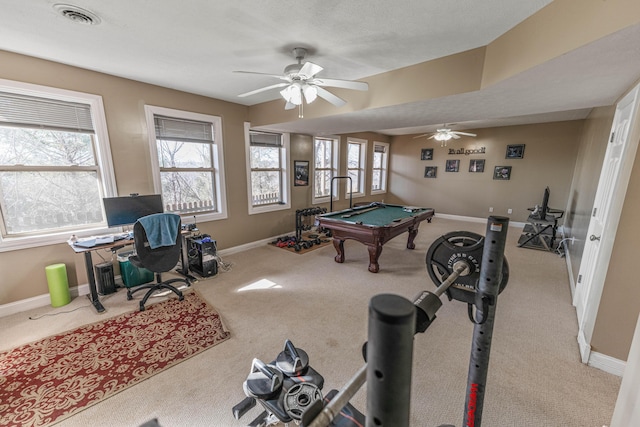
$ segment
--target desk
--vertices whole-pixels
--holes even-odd
[[[426,220],[430,223],[434,213],[434,209],[428,208],[417,208],[412,212],[406,212],[401,205],[380,204],[379,206],[363,206],[325,214],[317,216],[319,226],[331,230],[333,235],[333,243],[337,253],[335,261],[339,263],[344,263],[344,240],[351,239],[358,241],[366,245],[369,253],[369,271],[375,273],[379,271],[378,261],[384,244],[388,241],[404,232],[408,232],[407,249],[415,249],[414,240],[417,234],[420,222]]]
[[[104,312],[105,308],[99,300],[96,283],[92,259],[92,252],[95,251],[105,249],[116,250],[120,248],[134,243],[134,239],[122,239],[111,243],[99,245],[90,248],[86,248],[73,245],[69,245],[75,252],[84,254],[85,265],[89,286],[90,293],[87,295],[93,305],[98,313]]]
[[[85,265],[90,292],[88,297],[98,313],[104,312],[105,308],[99,300],[95,278],[94,268],[92,258],[92,252],[98,250],[107,249],[115,251],[123,247],[134,244],[134,239],[123,239],[111,243],[99,245],[89,248],[79,247],[81,246],[70,245],[74,252],[84,254]],[[190,279],[196,280],[194,277],[189,275],[189,271],[187,250],[185,242],[186,236],[190,235],[191,231],[182,230],[181,235],[181,268],[176,271]]]

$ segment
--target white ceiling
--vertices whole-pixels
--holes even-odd
[[[238,94],[276,83],[272,77],[233,73],[237,70],[281,74],[285,66],[295,62],[290,51],[297,46],[307,47],[310,53],[307,59],[325,67],[318,77],[358,79],[486,45],[552,1],[545,0],[406,0],[401,2],[385,0],[185,0],[71,0],[67,2],[96,14],[102,21],[97,25],[85,25],[63,18],[54,8],[55,0],[3,0],[0,16],[0,49],[23,54],[245,105],[251,105],[280,98],[277,90],[239,99]],[[427,101],[280,124],[273,128],[310,134],[374,131],[390,135],[410,134],[430,131],[444,123],[456,123],[455,129],[463,129],[583,118],[593,106],[609,105],[640,76],[640,24],[591,44],[481,91]]]

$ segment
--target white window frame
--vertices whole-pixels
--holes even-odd
[[[276,204],[272,204],[261,206],[253,206],[252,195],[251,173],[250,144],[250,136],[251,126],[250,122],[244,122],[245,149],[246,166],[247,184],[247,193],[248,213],[251,215],[284,210],[291,209],[291,193],[290,188],[291,178],[290,155],[290,133],[281,133],[282,137],[282,147],[281,154],[282,174],[281,178],[282,186],[281,190],[282,198],[282,203]]]
[[[317,139],[326,140],[332,140],[332,147],[331,176],[332,178],[339,175],[338,171],[340,155],[339,157],[340,140],[338,137],[332,136],[326,136],[322,137],[318,137],[314,138],[313,143],[314,144],[313,149],[312,173],[313,179],[312,204],[330,203],[330,195],[320,197],[316,197],[315,190],[315,174],[316,170],[315,145]],[[334,180],[332,183],[333,189],[333,200],[335,201],[340,200],[338,188],[338,180]]]
[[[67,90],[8,80],[0,79],[0,91],[50,99],[86,104],[90,106],[94,129],[96,162],[100,171],[102,191],[105,198],[117,195],[117,191],[110,146],[102,97],[98,95]],[[64,231],[46,231],[41,234],[33,235],[0,237],[0,252],[23,249],[67,242],[71,232],[66,228]],[[106,233],[108,230],[105,219],[104,225],[98,227],[79,229],[72,231],[79,237]]]
[[[224,154],[222,131],[222,119],[216,116],[150,105],[145,105],[145,111],[151,159],[151,167],[153,178],[154,192],[162,195],[162,188],[154,119],[155,115],[178,119],[206,122],[213,124],[214,146],[212,162],[214,173],[214,178],[216,205],[216,210],[212,212],[188,213],[181,214],[183,221],[187,220],[191,222],[194,218],[198,222],[205,222],[226,219],[228,216],[225,177]]]
[[[360,155],[359,164],[357,170],[360,170],[359,177],[360,179],[358,184],[359,192],[354,192],[351,196],[353,198],[365,197],[365,189],[367,165],[367,140],[356,138],[347,138],[347,152],[345,164],[346,172],[346,176],[349,176],[349,171],[354,169],[349,167],[348,150],[349,144],[356,144],[360,145]],[[345,197],[350,198],[350,186],[349,187],[350,180],[346,180]]]
[[[383,194],[387,193],[388,181],[388,170],[389,156],[390,144],[384,142],[374,141],[373,144],[372,162],[371,175],[371,188],[370,186],[371,195]],[[376,168],[374,159],[377,152],[376,149],[378,147],[383,147],[382,164],[380,168]],[[374,188],[373,174],[376,169],[380,171],[381,178],[381,182],[380,189],[376,190]]]

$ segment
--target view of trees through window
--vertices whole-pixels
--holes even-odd
[[[322,139],[316,138],[314,141],[314,196],[317,198],[330,196],[330,192],[331,180],[333,176],[334,141],[330,139]]]
[[[250,132],[250,156],[251,178],[252,202],[252,206],[258,206],[278,203],[282,203],[282,175],[283,171],[282,160],[282,146],[281,135],[255,132]]]
[[[99,170],[96,160],[94,143],[92,134],[40,129],[0,126],[0,210],[2,214],[4,235],[8,235],[38,231],[75,227],[87,224],[97,224],[103,222]]]
[[[165,210],[176,212],[200,212],[215,209],[213,160],[213,144],[205,142],[187,142],[168,139],[158,139],[158,163],[159,161],[163,201],[165,205]]]
[[[361,193],[361,183],[362,169],[361,156],[362,144],[358,143],[348,143],[347,164],[347,169],[348,175],[351,177],[352,185],[351,193]],[[349,189],[346,190],[349,192]]]

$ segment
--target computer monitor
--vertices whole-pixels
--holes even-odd
[[[119,197],[103,198],[103,202],[108,226],[113,227],[134,224],[140,217],[163,212],[163,204],[161,195],[131,195],[133,196]]]

